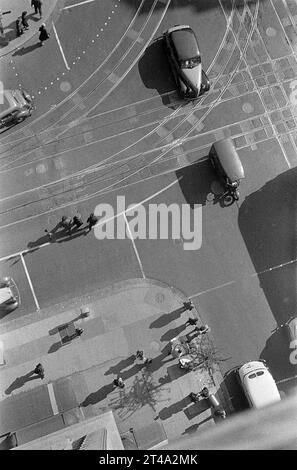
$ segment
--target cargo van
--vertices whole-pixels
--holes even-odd
[[[5,89],[0,94],[0,127],[4,127],[13,125],[18,123],[22,121],[31,115],[33,108],[33,102],[31,97],[28,93],[23,90],[9,90]]]

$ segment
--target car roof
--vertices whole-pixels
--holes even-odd
[[[265,365],[260,361],[253,361],[243,365],[239,370],[240,376],[244,390],[248,396],[252,404],[256,408],[260,408],[280,400],[280,395],[276,384],[271,374]]]
[[[171,39],[173,43],[177,53],[180,59],[184,60],[195,57],[200,55],[198,44],[196,37],[193,31],[190,27],[183,27],[183,29],[178,29],[174,30],[170,33]]]

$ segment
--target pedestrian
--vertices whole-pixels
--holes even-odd
[[[116,387],[123,388],[125,387],[125,383],[121,377],[116,377],[118,378],[114,379],[113,383]]]
[[[24,32],[24,28],[21,21],[21,17],[18,17],[16,21],[16,33],[17,37],[20,37]]]
[[[206,324],[204,325],[203,325],[199,327],[196,326],[193,331],[197,333],[198,335],[202,335],[205,334],[210,331],[210,327]]]
[[[185,311],[187,310],[191,311],[194,307],[194,306],[191,300],[187,301],[186,300],[183,304]]]
[[[51,35],[47,32],[45,23],[43,23],[39,29],[40,35],[39,34],[40,45],[42,46],[44,45],[44,41],[48,39],[50,36]]]
[[[197,324],[198,320],[198,318],[189,318],[187,322],[186,321],[185,326],[189,325],[191,326],[195,326]]]
[[[137,350],[136,354],[136,358],[140,360],[139,361],[145,365],[149,365],[152,361],[152,359],[149,359],[144,356],[144,351],[142,350]]]
[[[28,30],[29,29],[29,25],[27,19],[27,11],[23,11],[21,17],[21,21],[23,26],[25,30]]]
[[[62,217],[60,224],[65,230],[66,228],[67,233],[69,234],[71,230],[72,224],[73,223],[71,217],[63,216]]]
[[[38,364],[37,364],[34,370],[34,373],[40,376],[42,380],[44,377],[44,369],[41,363],[40,363]]]
[[[45,228],[45,233],[47,233],[49,239],[52,240],[53,238],[53,233],[49,231],[46,229]]]
[[[77,336],[81,336],[84,331],[82,328],[77,328],[75,329]]]
[[[32,0],[31,2],[31,6],[34,7],[35,11],[35,14],[39,13],[40,17],[41,20],[42,16],[42,1],[40,0]]]
[[[78,214],[73,217],[73,225],[75,225],[78,229],[82,224],[83,226],[83,222],[82,217],[80,213],[76,213]]]
[[[86,233],[89,233],[91,230],[93,226],[95,226],[98,221],[98,217],[95,216],[94,213],[91,213],[87,220],[87,222],[89,225],[87,230]]]

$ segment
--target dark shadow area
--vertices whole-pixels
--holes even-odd
[[[59,341],[57,342],[52,344],[48,351],[48,355],[49,354],[53,353],[59,350],[63,345],[61,341]]]
[[[181,307],[169,313],[166,313],[162,315],[150,324],[149,328],[159,328],[163,327],[169,323],[179,318],[182,313],[185,312],[185,308]]]
[[[208,194],[212,192],[211,185],[215,177],[216,177],[208,159],[208,157],[205,161],[201,161],[180,169],[176,171],[176,177],[181,178],[179,182],[182,191],[186,201],[191,207],[193,209],[195,204],[199,204],[204,205],[206,204]]]
[[[167,342],[176,337],[185,329],[185,324],[181,324],[183,325],[180,325],[175,328],[171,329],[166,332],[161,336],[160,341],[167,341]]]
[[[127,358],[122,360],[117,364],[116,365],[111,367],[106,371],[104,375],[109,375],[111,374],[116,375],[120,374],[122,370],[128,367],[134,363],[135,359],[135,355],[132,355]]]
[[[13,11],[10,15],[12,19],[14,15],[14,17],[13,21],[6,26],[4,28],[5,36],[5,44],[3,43],[2,45],[2,41],[4,42],[4,40],[1,41],[0,42],[0,47],[5,47],[9,43],[14,40],[18,38],[17,34],[16,33],[16,23],[17,17],[22,15],[20,10],[19,15],[16,15],[18,14],[13,15]],[[26,16],[29,26],[29,30],[23,32],[22,39],[26,39],[26,35],[30,32],[30,21],[39,22],[41,22],[40,18],[33,13],[31,13]],[[18,54],[13,54],[13,55],[17,55]]]
[[[35,374],[34,370],[22,376],[16,378],[9,387],[5,390],[5,394],[8,395],[12,393],[15,390],[22,387],[24,384],[28,382],[33,380],[40,379],[40,376]]]
[[[261,189],[246,197],[240,208],[239,215],[239,228],[258,276],[259,281],[268,303],[278,325],[285,323],[290,317],[295,314],[297,305],[296,298],[296,256],[297,228],[296,224],[297,204],[296,192],[297,168],[293,168],[279,175],[264,185]]]
[[[50,330],[49,331],[49,335],[54,335],[58,333],[63,329],[67,328],[70,324],[73,324],[74,326],[74,322],[79,320],[84,317],[82,316],[84,315],[80,314],[72,320],[66,323],[62,324],[60,324]]]
[[[226,373],[223,380],[223,384],[227,389],[231,404],[235,412],[239,412],[245,410],[249,407],[247,400],[244,394],[241,386],[237,377],[236,368],[234,368]]]
[[[168,407],[164,407],[159,413],[157,418],[155,418],[155,420],[159,418],[162,420],[166,420],[168,419],[175,414],[178,413],[188,406],[192,403],[190,397],[186,397],[181,400],[177,402],[174,403]]]
[[[293,350],[289,348],[290,344],[285,328],[278,328],[268,339],[263,350],[260,355],[260,358],[265,360],[270,371],[274,379],[277,381],[290,377],[297,375],[297,366],[290,363],[290,355]]]
[[[66,229],[61,227],[59,222],[51,231],[53,235],[51,239],[47,233],[35,241],[32,241],[27,244],[27,247],[31,249],[32,248],[39,247],[44,244],[49,242],[52,243],[59,243],[69,241],[85,234],[86,227],[78,229],[73,227],[70,232]]]
[[[84,401],[79,405],[85,407],[86,407],[90,405],[94,405],[103,400],[113,391],[114,387],[113,383],[102,386],[98,391],[97,391],[88,395]]]
[[[139,73],[145,87],[151,89],[156,89],[162,99],[163,104],[171,108],[175,107],[184,101],[179,100],[176,90],[176,86],[165,51],[163,39],[154,40],[146,49],[139,61],[138,64]],[[174,92],[174,97],[172,96],[172,92]]]
[[[40,47],[40,43],[39,42],[35,42],[37,43],[30,45],[26,47],[24,47],[24,46],[19,49],[18,49],[11,55],[16,56],[22,56],[26,54],[31,52]]]

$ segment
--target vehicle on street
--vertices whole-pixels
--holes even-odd
[[[249,404],[251,408],[261,408],[281,400],[280,394],[274,379],[266,366],[265,361],[260,360],[258,361],[252,361],[245,364],[237,369],[238,378]]]
[[[209,152],[209,156],[211,163],[223,186],[224,191],[219,198],[223,198],[226,205],[230,205],[235,201],[239,199],[239,193],[238,188],[241,180],[245,178],[244,169],[233,142],[232,138],[227,138],[214,142]]]
[[[181,97],[187,99],[194,99],[206,92],[210,89],[210,83],[208,78],[202,67],[201,56],[197,39],[195,34],[191,27],[187,25],[176,25],[168,29],[163,35],[165,44],[165,48],[174,77]]]
[[[6,277],[0,280],[0,314],[4,315],[13,311],[18,307],[20,302],[19,299],[19,293],[16,285],[13,279],[9,277]]]
[[[31,97],[28,93],[23,90],[10,90],[6,89],[1,93],[0,100],[0,128],[13,125],[21,122],[32,114],[33,106],[33,101]]]

